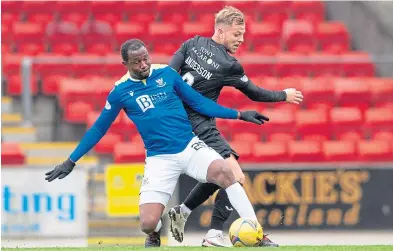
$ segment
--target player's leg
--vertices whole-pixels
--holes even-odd
[[[211,228],[205,236],[202,245],[206,246],[210,246],[222,243],[221,237],[223,236],[223,228],[225,221],[227,221],[233,211],[233,209],[225,190],[226,189],[220,189],[216,196],[212,215],[211,220]],[[236,152],[232,150],[231,156],[225,159],[225,160],[229,168],[233,171],[238,182],[243,186],[245,179],[245,177],[239,164],[237,160],[239,156],[238,156]],[[278,247],[278,244],[273,242],[265,235],[264,235],[260,246]]]
[[[241,217],[250,218],[257,220],[254,210],[243,188],[237,181],[231,169],[227,165],[223,158],[214,150],[206,146],[204,142],[199,140],[196,138],[195,142],[187,149],[191,158],[189,159],[186,173],[190,176],[202,182],[209,182],[214,183],[225,189],[228,195],[228,197],[235,210],[238,212]]]
[[[139,205],[141,230],[147,234],[145,242],[145,247],[158,247],[162,244],[160,239],[162,223],[161,217],[165,207],[167,204],[174,190],[182,170],[176,158],[176,155],[167,155],[165,156],[155,156],[146,158],[146,164],[140,192],[140,200]]]
[[[140,194],[140,203],[139,207],[140,225],[142,231],[147,234],[145,241],[145,247],[159,247],[161,244],[161,234],[162,222],[161,217],[164,210],[169,200],[171,195],[169,194],[157,191],[145,191]]]

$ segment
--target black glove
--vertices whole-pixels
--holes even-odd
[[[56,166],[53,170],[46,173],[45,172],[46,178],[44,179],[49,181],[47,182],[50,182],[58,178],[61,179],[62,179],[68,175],[73,169],[75,165],[70,159],[68,159],[61,164]]]
[[[259,125],[264,124],[265,121],[269,121],[269,118],[255,111],[243,111],[245,112],[240,112],[240,116],[239,119],[242,120],[249,122],[251,122]]]

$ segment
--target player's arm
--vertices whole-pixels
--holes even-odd
[[[269,120],[268,118],[259,113],[255,111],[249,111],[241,112],[228,108],[224,107],[209,99],[205,97],[195,90],[182,80],[182,78],[175,72],[175,90],[180,98],[186,103],[194,110],[206,116],[211,117],[229,119],[240,119],[249,122],[255,123],[260,125]]]
[[[109,128],[118,115],[122,108],[122,105],[120,101],[120,97],[117,93],[116,87],[111,92],[108,97],[105,107],[98,118],[89,130],[85,134],[80,142],[76,148],[71,154],[68,159],[61,164],[57,166],[51,171],[46,173],[46,180],[51,181],[57,178],[61,179],[68,175],[72,171],[74,167],[76,162],[83,156],[91,150],[101,139],[106,133]]]
[[[302,101],[303,97],[300,91],[298,91],[292,88],[281,91],[275,91],[267,90],[256,85],[245,75],[243,67],[237,62],[235,62],[230,70],[231,76],[224,79],[224,86],[233,86],[239,90],[249,98],[254,101],[261,102],[275,102],[286,101],[292,103],[299,103]]]
[[[185,61],[185,57],[188,46],[192,39],[190,39],[183,43],[179,49],[175,52],[170,61],[168,65],[176,71],[178,72]]]

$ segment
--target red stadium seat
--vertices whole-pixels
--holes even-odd
[[[178,24],[181,24],[190,20],[189,16],[189,2],[187,1],[157,1],[157,10],[159,14],[161,21],[166,22],[170,22]],[[183,11],[178,11],[178,10],[182,10]]]
[[[184,40],[192,38],[196,35],[204,36],[209,37],[213,35],[213,31],[212,31],[211,27],[207,26],[205,23],[201,22],[184,22],[182,28],[182,32]]]
[[[24,54],[14,53],[10,53],[8,54],[2,54],[2,71],[6,76],[9,75],[13,75],[20,74],[21,61],[25,56]]]
[[[92,53],[104,56],[114,48],[115,42],[113,38],[113,33],[112,28],[109,23],[102,21],[90,21],[83,24],[81,29],[82,41],[84,46],[84,50],[88,53]]]
[[[36,55],[40,52],[44,52],[44,29],[41,25],[33,23],[26,23],[16,22],[18,23],[13,23],[12,27],[12,31],[14,36],[14,42],[16,45],[18,51],[25,54]]]
[[[60,53],[65,55],[69,55],[74,53],[79,50],[79,45],[80,39],[79,34],[79,30],[75,24],[68,22],[53,22],[49,23],[46,29],[46,33],[48,37],[48,41],[51,47],[51,50],[56,53]]]
[[[9,29],[8,27],[12,27],[12,24],[20,21],[20,14],[18,13],[11,13],[3,12],[4,10],[3,8],[2,10],[1,16],[2,30],[4,26],[5,27]],[[3,35],[2,38],[2,40],[4,43],[3,39]],[[1,2],[4,3],[4,1]]]
[[[8,95],[15,96],[19,96],[21,95],[23,91],[23,87],[21,75],[19,74],[15,74],[17,75],[11,75],[8,77],[7,84],[7,89],[6,91]],[[31,91],[33,95],[37,95],[38,91],[38,84],[35,75],[32,75],[32,80],[30,84],[31,87]]]
[[[388,131],[393,132],[393,110],[388,108],[369,108],[369,109],[365,111],[365,125],[367,130],[370,131]]]
[[[2,16],[4,12],[5,13],[20,13],[21,7],[22,9],[23,2],[21,1],[1,1]]]
[[[281,91],[282,90],[290,88],[295,88],[299,90],[303,90],[303,85],[304,87],[305,83],[310,81],[310,79],[306,77],[294,76],[295,77],[289,76],[288,77],[284,77],[278,80],[278,87]]]
[[[281,31],[280,27],[276,24],[270,23],[251,23],[248,28],[248,32],[246,32],[246,43],[252,43],[253,50],[258,53],[269,55],[273,55],[281,50]]]
[[[316,78],[311,79],[308,81],[304,81],[303,84],[303,88],[300,89],[305,97],[304,102],[310,109],[310,104],[320,104],[324,102],[333,104],[335,100],[334,94],[335,95],[333,83],[331,78],[325,77],[318,77]]]
[[[297,19],[306,20],[311,22],[315,24],[322,22],[324,19],[324,4],[320,1],[293,1],[291,5],[291,9],[293,16]]]
[[[191,10],[192,20],[205,23],[206,24],[213,24],[215,18],[214,14],[218,12],[220,9],[224,7],[224,2],[222,1],[201,1],[191,0],[193,1],[189,1],[189,9]]]
[[[138,162],[140,163],[144,163],[146,154],[145,153],[144,145],[130,142],[120,142],[115,145],[114,152],[114,162],[117,163],[128,163],[126,162],[134,163]]]
[[[329,138],[331,135],[331,129],[329,121],[329,117],[327,112],[323,110],[298,110],[295,116],[296,125],[296,129],[297,133],[301,136],[312,135],[323,135]]]
[[[243,141],[252,143],[259,142],[261,139],[259,134],[257,133],[253,133],[243,132],[241,133],[234,133],[232,139],[232,140],[237,142],[239,141]]]
[[[325,160],[328,161],[355,161],[357,156],[356,155],[356,151],[355,144],[354,142],[346,141],[325,141],[323,144],[323,151],[325,156]]]
[[[296,140],[296,136],[295,133],[269,133],[267,136],[267,140],[273,142],[288,142],[294,140]]]
[[[374,140],[381,140],[391,142],[393,143],[393,132],[379,131],[373,133],[372,138]]]
[[[171,56],[179,49],[181,45],[181,41],[177,41],[179,42],[168,43],[164,42],[156,43],[154,44],[153,49],[154,53],[158,53],[163,54],[170,56]]]
[[[119,135],[111,133],[108,133],[103,136],[103,137],[96,145],[94,148],[95,152],[101,154],[112,154],[114,151],[115,145],[119,142],[121,142],[121,138]]]
[[[312,75],[315,77],[323,76],[332,77],[332,76],[337,77],[341,76],[343,74],[341,58],[338,56],[333,54],[322,52],[316,52],[310,54],[310,58],[309,58]]]
[[[285,162],[289,161],[289,158],[287,144],[286,142],[258,142],[253,145],[253,149],[254,161],[263,163],[270,162]]]
[[[254,7],[257,5],[257,1],[248,1],[234,0],[227,0],[226,2],[225,0],[225,5],[232,6],[239,9],[240,10],[244,13],[244,15],[249,17],[248,19],[246,16],[246,24],[247,26],[249,22],[253,20],[258,20],[258,12],[256,8]]]
[[[368,141],[359,141],[357,147],[360,162],[361,161],[393,161],[393,152],[392,147],[390,142],[386,140],[382,141],[383,140],[372,140]]]
[[[302,137],[301,136],[301,140],[310,141],[323,142],[329,140],[329,137],[325,135],[317,134],[313,134],[307,135],[307,134]]]
[[[324,160],[324,152],[323,154],[321,143],[317,141],[292,141],[288,143],[288,151],[289,153],[290,161],[297,162],[319,162]]]
[[[375,75],[375,71],[374,66],[368,53],[367,52],[357,51],[353,51],[351,52],[343,53],[341,59],[343,62],[343,71],[346,76],[351,77],[371,77]]]
[[[261,55],[257,53],[244,53],[240,58],[239,56],[239,61],[241,62],[246,74],[250,78],[257,76],[275,76],[276,74],[275,63],[275,57]]]
[[[118,23],[122,21],[123,19],[124,2],[122,1],[93,1],[92,3],[91,10],[95,20],[107,22],[108,23],[113,27]]]
[[[355,132],[352,131],[348,132],[342,132],[337,133],[335,138],[338,140],[343,141],[357,142],[358,141],[363,139],[362,134],[359,132]]]
[[[243,163],[245,163],[254,162],[253,155],[253,148],[254,142],[242,141],[231,141],[229,143],[232,149],[236,151],[241,157],[240,161]]]
[[[268,135],[272,133],[291,133],[295,131],[295,119],[294,115],[291,111],[287,110],[271,109],[264,109],[262,113],[270,119],[263,127],[262,131]]]
[[[296,76],[305,77],[309,75],[310,73],[310,67],[308,64],[308,59],[306,58],[302,55],[295,53],[279,53],[278,55],[277,53],[276,63],[275,67],[276,67],[277,76],[281,77],[292,76]]]
[[[150,38],[153,44],[154,43],[161,43],[162,41],[169,42],[177,42],[181,44],[182,37],[181,32],[181,28],[175,24],[171,23],[150,23],[148,29],[150,34]]]
[[[347,52],[350,48],[350,41],[349,34],[346,27],[344,23],[338,22],[330,22],[326,23],[322,23],[318,24],[316,34],[321,50],[327,53],[334,53],[334,54],[338,53]]]
[[[24,1],[22,7],[21,11],[25,13],[27,21],[29,22],[38,24],[43,25],[48,23],[49,22],[53,21],[54,17],[55,17],[56,1]]]
[[[260,19],[261,17],[264,22],[269,22],[278,24],[281,28],[281,26],[286,19],[289,19],[289,11],[291,3],[288,1],[258,1],[256,7],[258,11],[260,14]]]
[[[316,42],[314,36],[314,29],[313,25],[309,22],[304,20],[286,20],[283,25],[282,34],[283,41],[285,42],[288,51],[292,52],[296,52],[300,53],[307,54],[316,50]]]
[[[14,143],[8,143],[2,142],[1,145],[1,162],[2,166],[5,165],[23,165],[25,162],[25,155],[22,149],[18,144]]]
[[[69,123],[78,124],[84,124],[86,121],[86,114],[93,110],[93,109],[92,105],[86,102],[81,101],[77,101],[75,102],[67,103],[64,110],[64,120]]]
[[[393,93],[393,78],[373,78],[366,80],[369,84],[372,97],[371,98],[373,103],[376,104],[382,104],[386,102],[392,101]]]
[[[157,1],[152,1],[137,0],[133,1],[124,1],[124,8],[122,11],[129,21],[133,22],[137,22],[134,19],[134,15],[139,13],[148,14],[153,14],[157,12],[158,11],[157,6]]]
[[[353,107],[334,107],[330,112],[330,118],[333,128],[333,132],[336,134],[346,132],[360,132],[362,128],[361,129],[363,122],[362,113],[360,109]]]
[[[339,105],[342,106],[348,106],[357,107],[364,110],[370,106],[371,100],[371,94],[369,86],[367,81],[364,81],[360,79],[346,79],[342,78],[340,79],[338,78],[334,80],[335,92],[335,96]]]
[[[120,47],[122,43],[131,38],[135,38],[136,37],[142,40],[142,41],[146,41],[148,37],[148,33],[146,29],[146,25],[145,24],[135,23],[127,23],[121,22],[123,23],[118,23],[115,27],[115,35],[117,42],[117,46]]]
[[[80,63],[78,64],[74,63],[73,66],[73,70],[74,76],[79,77],[93,76],[94,77],[98,75],[96,74],[105,74],[104,70],[101,64],[93,63]],[[88,60],[92,61],[93,60],[98,60],[97,55],[93,54],[89,54],[85,53],[87,54],[78,54],[72,57],[74,61],[84,62],[88,62]],[[100,59],[104,60],[104,57]]]
[[[79,27],[88,20],[90,14],[92,9],[92,1],[58,1],[56,7],[56,11],[59,15],[61,20],[73,23]]]

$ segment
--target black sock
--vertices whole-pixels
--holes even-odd
[[[193,210],[203,203],[220,188],[218,185],[211,183],[198,183],[192,190],[185,200],[184,205],[188,207],[191,210]]]
[[[220,189],[215,199],[215,202],[211,220],[211,229],[219,230],[223,231],[223,227],[225,222],[229,217],[233,210],[232,206],[230,202],[226,192],[225,189]]]

